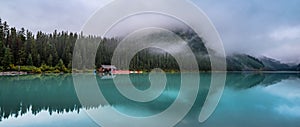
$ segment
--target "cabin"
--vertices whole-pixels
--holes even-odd
[[[112,65],[101,65],[101,66],[98,70],[99,73],[112,74],[135,74],[133,73],[138,74],[143,73],[143,71],[137,71],[123,70],[117,70],[116,66]]]
[[[103,73],[110,73],[114,72],[117,68],[113,65],[101,65],[101,66],[98,70],[98,72]]]

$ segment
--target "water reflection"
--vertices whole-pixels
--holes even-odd
[[[11,116],[17,117],[21,115],[25,114],[30,111],[34,114],[36,114],[43,110],[47,110],[51,114],[54,112],[60,113],[67,112],[72,112],[74,111],[79,112],[80,108],[82,108],[77,98],[76,99],[76,94],[74,88],[72,84],[72,77],[69,75],[54,75],[48,76],[34,75],[25,76],[11,77],[10,76],[0,77],[1,86],[0,87],[0,99],[1,97],[0,106],[0,120],[7,118]]]
[[[177,126],[233,126],[240,125],[259,126],[256,124],[251,124],[251,122],[263,124],[268,126],[272,125],[276,126],[280,125],[278,121],[282,122],[285,125],[295,126],[292,120],[300,117],[300,94],[300,83],[300,74],[274,74],[230,73],[227,75],[226,88],[220,103],[216,111],[210,119],[204,123],[198,123],[198,116],[209,89],[210,77],[210,73],[201,74],[201,84],[196,102],[186,117]],[[34,116],[41,112],[47,111],[50,115],[54,113],[64,113],[71,112],[79,113],[80,110],[97,108],[105,106],[111,106],[123,113],[134,116],[148,116],[159,113],[169,107],[177,97],[180,86],[180,74],[167,74],[168,83],[165,90],[162,95],[155,100],[144,103],[139,103],[128,99],[121,95],[113,84],[113,80],[104,80],[97,76],[99,87],[106,98],[108,98],[109,105],[105,105],[100,103],[92,103],[89,105],[81,105],[77,98],[71,75],[39,75],[17,76],[4,76],[0,77],[0,122],[5,119],[9,119],[15,117],[19,117],[27,113],[32,113]],[[149,88],[150,84],[147,73],[146,74],[131,75],[131,79],[136,88],[143,90]],[[277,122],[269,120],[279,119]]]

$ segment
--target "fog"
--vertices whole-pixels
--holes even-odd
[[[246,1],[234,0],[193,0],[193,2],[206,13],[216,27],[223,41],[224,47],[227,54],[236,53],[245,53],[257,56],[265,56],[277,59],[287,63],[300,63],[300,15],[299,0],[288,0],[290,1],[279,0],[275,1],[271,0],[250,0]],[[83,0],[66,0],[62,1],[54,0],[26,0],[28,1],[20,0],[1,0],[0,11],[0,16],[3,20],[8,21],[9,25],[17,27],[19,29],[23,27],[32,31],[36,32],[40,30],[45,32],[52,33],[55,29],[75,32],[80,32],[82,27],[89,18],[97,9],[102,7],[109,3],[112,0],[91,0],[87,1]],[[154,24],[160,24],[161,27],[181,26],[162,16],[150,16],[144,15],[139,18],[131,18],[122,24],[130,24],[120,30],[111,32],[111,36],[123,35],[132,28],[145,25],[143,21],[147,20],[152,22]],[[171,3],[164,6],[168,7],[173,5]],[[186,14],[192,16],[194,14]]]

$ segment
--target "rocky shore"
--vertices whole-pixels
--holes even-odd
[[[19,71],[21,72],[17,71],[9,71],[7,72],[0,72],[0,76],[8,76],[21,75],[26,75],[29,73],[25,72]]]

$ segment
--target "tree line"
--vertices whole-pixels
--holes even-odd
[[[42,69],[33,67],[42,67],[54,70],[63,71],[67,71],[71,67],[72,47],[75,43],[77,38],[78,38],[78,34],[70,32],[57,32],[56,29],[53,33],[49,34],[38,31],[36,35],[29,31],[22,28],[18,30],[14,27],[10,27],[6,20],[4,23],[0,18],[0,69],[3,71],[15,70],[17,65],[23,67],[23,71],[24,70],[38,69],[35,71],[39,71]]]
[[[72,59],[74,47],[76,42],[83,42],[82,49],[81,51],[75,53],[76,56],[81,56],[83,60],[74,64],[84,65],[84,62],[92,61],[84,58],[85,55],[90,54],[89,47],[98,44],[99,46],[96,55],[94,66],[94,68],[98,68],[102,65],[106,64],[111,64],[111,60],[114,50],[120,41],[120,38],[109,38],[94,36],[85,36],[81,33],[66,32],[64,31],[59,32],[56,30],[52,33],[46,33],[39,31],[35,34],[24,28],[18,30],[14,27],[10,27],[8,23],[0,19],[0,71],[24,71],[36,73],[47,72],[71,72],[72,68]],[[130,70],[150,70],[153,68],[159,67],[166,70],[179,70],[177,63],[173,57],[169,53],[151,54],[151,49],[145,49],[137,54],[131,61],[130,66]],[[86,69],[84,67],[79,69]]]
[[[14,27],[10,27],[7,22],[0,19],[0,71],[21,71],[37,73],[47,72],[54,73],[66,72],[67,73],[75,69],[82,70],[92,70],[101,67],[101,65],[110,65],[113,54],[116,48],[122,39],[116,37],[112,38],[108,38],[90,35],[84,37],[83,33],[76,33],[63,31],[59,32],[56,30],[52,33],[45,33],[39,30],[35,35],[30,31],[23,28],[18,30]],[[154,68],[160,68],[166,71],[180,71],[177,62],[171,54],[158,49],[149,48],[139,51],[130,61],[130,70],[138,70],[149,71]],[[175,29],[173,32],[186,42],[192,51],[198,63],[198,67],[200,71],[211,71],[211,63],[208,54],[208,50],[214,51],[205,47],[205,43],[194,31],[190,30]],[[227,70],[232,71],[238,71],[249,70],[253,71],[267,70],[268,66],[258,59],[249,55],[238,54],[238,55],[229,56],[226,58],[227,62]],[[297,66],[289,67],[289,70],[300,70],[300,64]],[[73,55],[80,59],[72,64],[72,62]],[[119,60],[116,66],[122,65],[123,60]],[[74,53],[75,44],[81,49],[77,50]],[[97,46],[98,46],[97,51],[92,51],[91,48]],[[165,35],[160,33],[156,33],[158,38]],[[88,56],[92,54],[96,56],[92,58]],[[124,51],[124,56],[127,54]],[[186,54],[187,57],[191,54]],[[154,36],[151,34],[150,38]],[[72,68],[72,66],[76,67],[78,68]],[[277,65],[275,69],[278,69]]]

